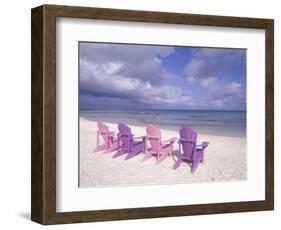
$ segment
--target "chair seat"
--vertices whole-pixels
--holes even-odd
[[[142,141],[133,141],[133,144],[134,146],[145,143]]]
[[[166,148],[170,146],[172,144],[168,143],[169,144],[165,143],[165,144],[161,143],[161,148]]]
[[[196,159],[193,160],[199,160],[203,158],[203,155],[204,153],[202,148],[198,148],[197,150],[196,148]],[[179,156],[184,160],[192,160],[192,156],[190,155],[191,156],[187,156],[183,154],[184,155]]]

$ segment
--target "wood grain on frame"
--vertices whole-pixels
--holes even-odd
[[[273,71],[274,61],[273,20],[267,19],[232,17],[186,14],[108,9],[83,7],[45,5],[32,9],[32,123],[32,153],[31,162],[32,166],[31,205],[31,220],[43,224],[52,224],[99,221],[165,217],[191,215],[225,213],[265,210],[272,210],[274,206],[274,95],[274,78]],[[56,213],[56,17],[64,17],[111,20],[139,22],[180,24],[210,26],[215,26],[262,29],[266,31],[266,101],[266,147],[265,154],[266,178],[265,189],[266,199],[262,201],[256,201],[208,204],[156,207],[121,209],[94,211],[64,212]]]

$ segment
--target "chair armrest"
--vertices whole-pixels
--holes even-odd
[[[165,141],[160,141],[163,143],[173,143],[178,139],[174,137],[172,138],[171,138]]]
[[[102,132],[99,130],[97,130],[97,134],[99,135],[106,134],[106,132]]]
[[[110,131],[109,133],[110,134],[108,135],[113,137],[115,134],[115,132],[114,131]]]
[[[209,143],[209,142],[204,141],[203,143],[202,141],[202,144],[196,146],[196,147],[200,147],[204,148],[208,147]]]
[[[135,139],[146,139],[146,136],[140,136],[138,137],[132,137]]]
[[[152,136],[148,135],[145,137],[153,139],[159,139],[161,137],[157,136]]]
[[[119,136],[123,136],[132,137],[133,139],[134,135],[135,134],[124,134],[118,133]]]

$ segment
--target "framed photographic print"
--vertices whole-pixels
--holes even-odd
[[[42,224],[51,224],[178,216],[266,210],[274,210],[274,102],[273,63],[274,59],[273,20],[265,19],[154,12],[48,5],[32,8],[32,204],[31,219]]]

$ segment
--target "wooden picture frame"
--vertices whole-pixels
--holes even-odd
[[[264,19],[217,16],[186,14],[155,12],[137,11],[83,7],[45,5],[32,9],[32,125],[32,155],[31,162],[32,166],[31,191],[31,220],[43,224],[57,224],[83,222],[134,219],[179,216],[224,213],[269,210],[274,210],[274,85],[274,21],[270,19]],[[266,38],[265,64],[266,68],[266,103],[265,107],[266,111],[265,160],[265,200],[257,201],[188,205],[140,208],[116,209],[95,211],[61,212],[56,212],[56,21],[56,17],[64,17],[138,22],[162,23],[245,28],[264,29]]]

